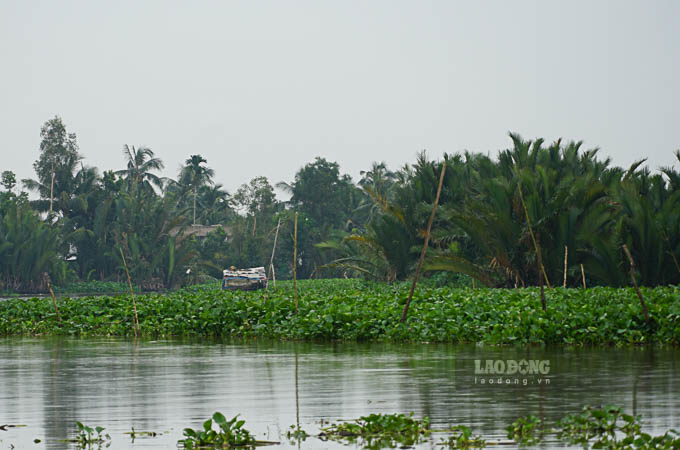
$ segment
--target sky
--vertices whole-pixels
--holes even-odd
[[[165,162],[164,176],[175,177],[184,159],[200,153],[216,171],[215,180],[231,192],[254,177],[264,175],[273,183],[293,180],[296,170],[320,156],[337,163],[355,179],[375,161],[385,161],[392,170],[412,162],[423,149],[433,158],[465,150],[495,155],[510,145],[509,130],[528,138],[582,140],[584,148],[600,147],[600,155],[623,167],[645,157],[651,170],[679,163],[673,154],[680,146],[680,1],[576,0],[511,1],[399,0],[225,1],[18,1],[0,0],[0,171],[13,170],[19,179],[35,176],[31,165],[39,157],[40,127],[57,114],[77,137],[84,163],[102,170],[124,168],[123,145],[148,146]]]

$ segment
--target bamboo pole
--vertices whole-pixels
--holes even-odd
[[[630,264],[630,276],[641,305],[647,326],[652,325],[649,317],[647,305],[637,284],[634,273],[635,267],[634,261],[632,257],[626,244],[623,244],[623,249],[627,257]]]
[[[296,315],[298,311],[298,299],[297,280],[296,276],[297,258],[297,230],[298,214],[296,211],[294,221],[294,247],[293,270],[294,287],[295,307]]]
[[[538,263],[539,267],[537,268],[539,273],[539,277],[540,295],[542,309],[545,313],[547,308],[546,303],[544,287],[543,278],[540,273],[541,269],[541,263],[539,258]]]
[[[275,274],[273,263],[274,258],[276,249],[278,236],[280,227],[281,220],[279,217],[276,229],[275,235],[272,252],[270,260],[269,268],[271,276],[273,277],[274,287],[276,287],[276,283]]]
[[[427,248],[429,243],[431,228],[436,212],[445,175],[446,161],[444,161],[442,167],[438,186],[434,204],[427,226],[424,244],[419,258],[418,263],[408,298],[404,307],[401,318],[401,322],[405,323],[408,313],[409,308],[414,292],[422,265]]]
[[[274,242],[272,252],[268,269],[269,269],[269,276],[266,281],[266,286],[264,294],[264,302],[267,302],[267,297],[269,285],[269,278],[273,276],[274,283],[274,287],[276,287],[276,283],[273,262],[278,234],[279,229],[280,225],[280,217],[276,229]]]
[[[534,247],[542,274],[545,281],[549,289],[552,289],[551,285],[547,276],[542,260],[542,255],[539,247],[534,235],[528,211],[523,196],[521,182],[519,185],[519,194],[520,198],[525,214],[530,234]]]
[[[141,330],[140,329],[136,305],[136,300],[134,294],[130,276],[126,262],[126,260],[123,253],[122,248],[119,248],[128,280],[130,292],[133,302],[133,306],[135,317],[134,315],[135,321],[134,323],[135,327],[135,336],[137,336]]]
[[[585,289],[587,288],[586,283],[584,268],[583,264],[580,264],[580,267],[582,275],[582,280],[583,288]]]
[[[47,286],[51,296],[55,310],[58,322],[61,322],[60,314],[57,305],[56,298],[52,289],[51,284],[49,277],[49,275],[45,274],[46,276]]]
[[[568,255],[568,246],[565,246],[564,266],[564,270],[563,287],[566,288],[567,284],[567,275]]]

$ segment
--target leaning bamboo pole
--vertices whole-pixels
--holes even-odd
[[[539,276],[540,296],[542,309],[545,313],[547,309],[546,303],[544,285],[543,278],[540,273],[541,268],[540,270],[541,262],[539,258],[538,262],[539,266],[538,268]]]
[[[587,287],[586,284],[585,273],[583,264],[580,264],[580,266],[582,277],[582,284],[584,289],[588,288]]]
[[[628,259],[630,266],[630,276],[637,295],[639,299],[647,325],[651,325],[651,323],[646,303],[639,288],[635,278],[635,264],[630,252],[626,244],[623,244],[623,249]]]
[[[277,240],[280,224],[280,218],[279,218],[276,229],[273,247],[268,269],[269,269],[269,276],[266,281],[266,286],[264,296],[264,302],[268,301],[267,300],[267,296],[269,287],[269,278],[273,278],[274,283],[274,287],[276,287],[275,270],[274,271],[273,261],[275,253],[276,246]]]
[[[526,205],[523,196],[521,182],[519,185],[519,192],[520,200],[524,210],[530,234],[537,257],[539,266],[543,276],[545,282],[549,289],[552,289],[551,285],[548,278],[543,264],[541,251],[534,234],[529,215],[527,206]],[[539,275],[540,278],[540,272]]]
[[[270,260],[269,269],[272,276],[273,284],[274,282],[274,287],[276,287],[276,283],[275,272],[273,262],[274,259],[278,236],[280,227],[281,220],[279,217],[276,229],[275,235],[272,252]]]
[[[140,329],[137,310],[136,305],[136,300],[134,294],[130,276],[127,264],[126,265],[126,260],[123,253],[122,248],[119,248],[128,280],[130,292],[133,303],[134,314],[135,336],[138,336],[141,330]]]
[[[427,248],[429,243],[432,224],[435,216],[445,175],[446,161],[444,161],[442,167],[438,186],[434,204],[428,223],[426,231],[424,244],[419,258],[418,263],[408,298],[404,307],[401,318],[401,322],[405,323],[408,313],[409,308],[414,292]]]
[[[52,289],[51,284],[49,277],[50,276],[46,274],[46,276],[47,286],[52,299],[56,314],[56,315],[58,322],[61,322],[60,314],[57,305],[56,298]]]

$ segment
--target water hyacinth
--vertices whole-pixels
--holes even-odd
[[[214,286],[198,286],[164,294],[148,294],[137,297],[137,306],[142,336],[153,337],[188,336],[233,337],[256,337],[293,340],[400,341],[517,344],[618,345],[656,343],[676,345],[680,343],[680,289],[673,287],[642,288],[648,303],[652,326],[646,324],[633,288],[547,289],[547,312],[541,311],[539,289],[477,289],[421,286],[416,291],[407,323],[400,323],[400,316],[409,286],[404,283],[388,284],[355,280],[305,280],[300,282],[299,311],[296,315],[292,283],[280,282],[278,288],[269,290],[267,301],[263,302],[263,291],[222,291]],[[13,299],[0,302],[0,335],[133,336],[133,313],[129,295],[97,297],[61,298],[58,302],[63,322],[56,321],[54,309],[48,299]]]

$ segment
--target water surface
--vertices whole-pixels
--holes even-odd
[[[281,441],[281,448],[298,448],[298,444],[285,438],[286,429],[297,423],[311,434],[319,432],[320,421],[350,420],[369,413],[414,412],[417,417],[428,416],[436,428],[465,423],[487,439],[505,439],[504,427],[520,416],[533,414],[552,421],[578,411],[583,405],[615,404],[643,417],[645,431],[660,434],[671,428],[680,428],[680,384],[678,374],[680,355],[679,349],[639,348],[616,349],[508,348],[431,344],[427,345],[263,342],[138,341],[106,339],[32,338],[0,338],[0,424],[24,424],[28,426],[0,432],[0,448],[68,448],[61,440],[75,436],[77,421],[105,427],[112,438],[112,449],[174,448],[185,427],[197,428],[217,410],[229,418],[239,413],[259,439]],[[498,376],[475,374],[475,360],[523,360],[549,360],[549,374],[504,376],[498,386]],[[299,444],[301,448],[347,448],[313,438]],[[124,432],[134,429],[154,431],[162,435],[133,441]],[[437,438],[419,448],[435,448]]]

